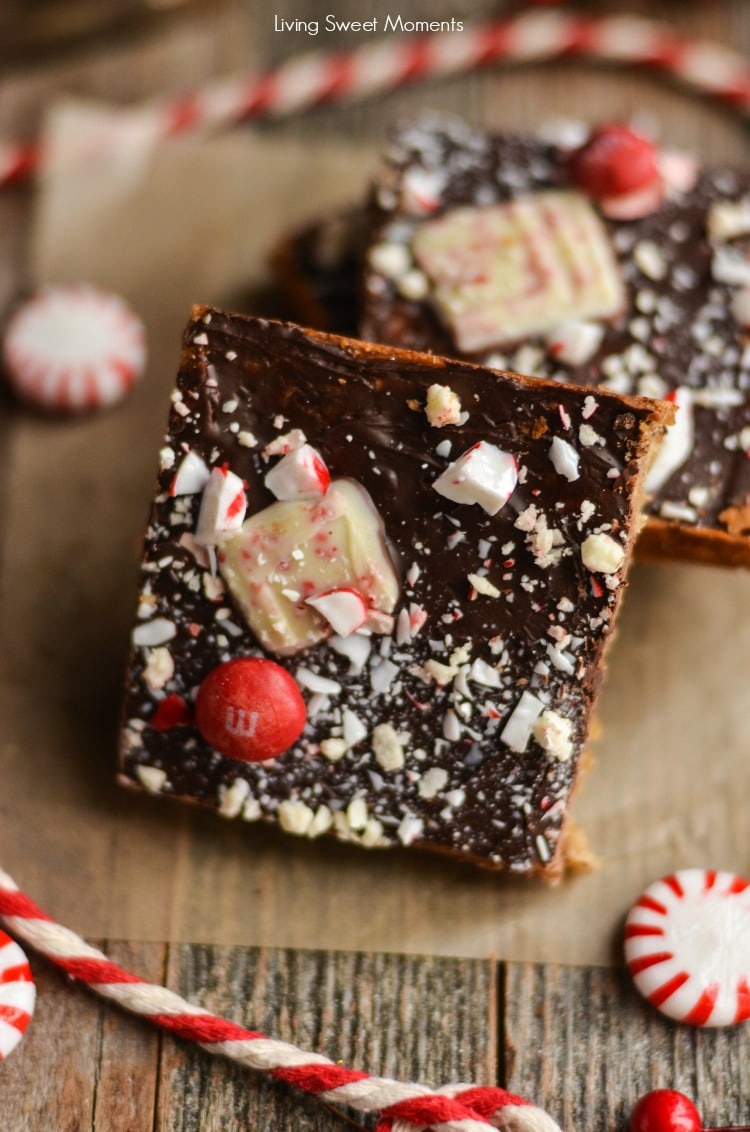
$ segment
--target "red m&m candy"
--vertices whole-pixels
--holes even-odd
[[[641,1097],[632,1111],[629,1124],[629,1132],[702,1132],[703,1128],[702,1120],[696,1107],[686,1095],[673,1089],[657,1089]]]
[[[659,179],[658,154],[655,145],[648,139],[623,124],[610,124],[595,130],[586,144],[572,154],[570,160],[570,175],[575,184],[596,199],[604,199],[629,194],[646,187]]]
[[[734,1125],[726,1127],[705,1128],[697,1108],[685,1094],[672,1089],[657,1089],[641,1097],[632,1111],[629,1123],[629,1132],[750,1132],[750,1127],[746,1125]]]
[[[209,673],[200,685],[195,704],[195,723],[208,743],[227,758],[250,762],[263,761],[277,756],[290,747],[300,735],[306,722],[305,702],[292,676],[280,665],[264,658],[239,658],[219,665]]]

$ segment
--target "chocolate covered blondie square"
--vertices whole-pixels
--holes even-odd
[[[556,879],[563,869],[566,820],[634,541],[647,462],[673,416],[671,407],[661,402],[486,370],[473,364],[314,332],[292,325],[197,308],[187,329],[145,544],[123,715],[119,776],[124,784],[213,807],[226,817],[273,822],[289,833],[311,838],[328,834],[365,847],[409,846],[449,853],[485,866]]]
[[[555,142],[532,136],[494,135],[452,118],[429,114],[394,132],[361,224],[367,229],[361,261],[365,285],[355,290],[354,254],[362,238],[338,259],[337,295],[346,296],[340,265],[351,265],[350,295],[358,294],[359,332],[365,339],[472,360],[533,375],[674,401],[678,409],[676,424],[648,481],[648,522],[638,543],[638,557],[704,561],[718,565],[750,566],[750,260],[750,172],[734,168],[701,166],[693,156],[668,150],[622,125],[580,130]],[[298,293],[316,294],[325,325],[335,329],[340,310],[326,303],[326,259],[316,253],[333,221],[327,221],[295,241]]]

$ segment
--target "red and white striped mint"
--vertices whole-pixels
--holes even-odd
[[[16,1047],[23,1036],[34,1011],[35,1003],[35,987],[28,962],[22,948],[0,930],[0,1062]]]
[[[433,489],[446,498],[456,503],[479,504],[489,515],[494,515],[505,505],[515,489],[518,477],[518,466],[514,456],[485,441],[479,441],[448,466],[433,483]]]
[[[328,622],[333,630],[338,636],[347,637],[363,626],[369,614],[365,600],[360,592],[350,587],[334,587],[306,599],[306,604],[317,610]]]
[[[305,443],[291,451],[280,460],[266,475],[264,481],[267,488],[280,500],[311,498],[324,495],[330,483],[330,473],[321,455],[311,446]]]
[[[146,360],[146,337],[143,322],[128,304],[116,295],[85,284],[72,284],[45,288],[34,294],[11,315],[3,339],[3,362],[7,380],[21,400],[45,410],[62,413],[75,413],[113,405],[123,398],[143,373]]]
[[[737,1024],[750,1018],[750,881],[727,872],[694,868],[680,871],[653,882],[637,900],[627,916],[625,927],[625,961],[638,991],[654,1006],[671,1018],[691,1025],[716,1027]]]
[[[201,546],[214,546],[223,538],[239,530],[242,526],[245,516],[247,504],[243,480],[225,466],[213,468],[204,488],[194,540]]]

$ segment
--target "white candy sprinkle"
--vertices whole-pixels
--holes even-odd
[[[443,736],[447,741],[452,742],[459,741],[461,734],[461,724],[454,710],[449,708],[445,713],[443,719]]]
[[[243,821],[251,822],[259,820],[262,815],[261,805],[254,796],[250,795],[246,800],[243,806],[241,816]]]
[[[539,698],[528,691],[524,691],[508,719],[499,738],[512,750],[518,753],[525,751],[535,723],[539,715],[544,709],[544,704]]]
[[[314,818],[314,811],[299,799],[289,799],[281,802],[278,808],[278,818],[279,824],[284,831],[301,836],[305,835],[309,829]]]
[[[143,787],[149,792],[155,794],[159,794],[167,781],[167,776],[165,771],[154,766],[142,765],[138,765],[135,769],[136,774]]]
[[[407,170],[402,179],[401,204],[404,211],[409,215],[419,216],[433,212],[439,207],[441,196],[446,183],[446,175],[444,171],[436,169],[424,169],[415,167]]]
[[[446,770],[440,767],[434,767],[427,770],[421,777],[418,787],[418,794],[424,799],[428,800],[434,798],[446,785],[448,781],[448,774]]]
[[[579,478],[579,454],[573,446],[559,436],[554,436],[549,452],[549,457],[557,473],[572,482]]]
[[[567,761],[573,753],[573,727],[572,722],[551,709],[547,709],[540,714],[533,726],[533,735],[536,741],[548,755],[561,761]]]
[[[486,687],[499,688],[501,685],[500,676],[497,669],[480,658],[475,658],[472,664],[469,674],[469,679],[474,682]]]
[[[596,431],[593,427],[587,424],[582,424],[579,428],[579,440],[582,446],[586,447],[590,447],[597,444],[604,445],[604,440]]]
[[[477,593],[493,598],[498,598],[502,592],[494,585],[490,582],[488,578],[471,572],[467,577],[470,584]]]
[[[218,793],[219,804],[217,808],[220,815],[227,818],[234,818],[240,815],[250,792],[249,782],[242,778],[238,778],[229,786],[220,786]]]
[[[661,505],[659,509],[660,515],[666,519],[689,523],[695,523],[698,519],[698,514],[694,508],[680,502],[665,500]]]
[[[430,287],[427,276],[417,268],[412,268],[399,277],[397,281],[397,288],[400,295],[409,300],[416,301],[423,299],[428,295]]]
[[[341,685],[336,681],[323,676],[312,671],[304,666],[300,666],[296,671],[295,678],[298,684],[302,687],[312,692],[327,695],[338,695],[341,691]]]
[[[569,675],[573,675],[575,671],[575,662],[569,655],[552,645],[548,643],[546,650],[548,658],[554,667],[560,671],[562,671]]]
[[[313,819],[306,831],[306,836],[310,838],[317,838],[330,830],[333,824],[333,815],[331,811],[325,804],[319,806],[315,812]]]
[[[175,637],[177,631],[174,622],[165,618],[155,618],[149,621],[141,623],[132,632],[132,643],[139,647],[151,647],[163,644]]]
[[[637,390],[640,396],[656,399],[663,399],[668,391],[668,387],[666,383],[659,375],[655,374],[647,374],[638,380]]]
[[[349,675],[358,675],[363,669],[371,652],[371,640],[366,636],[354,634],[349,637],[343,638],[335,635],[327,639],[327,643],[334,651],[348,659],[350,663]]]
[[[390,723],[381,723],[374,728],[372,739],[373,752],[376,760],[383,770],[391,772],[401,769],[404,764],[404,751],[398,734]]]
[[[667,262],[662,251],[654,242],[643,240],[637,243],[633,250],[633,260],[641,272],[653,281],[659,281],[665,278],[667,271]]]
[[[342,711],[342,727],[343,737],[346,743],[347,748],[351,748],[367,736],[367,727],[359,717],[350,709],[345,707]]]
[[[225,467],[214,468],[204,488],[195,536],[196,542],[203,546],[213,546],[225,536],[237,531],[241,528],[246,512],[246,500],[243,480]]]
[[[336,737],[330,737],[321,741],[319,745],[321,753],[331,762],[336,762],[342,758],[346,753],[349,746],[344,738]]]
[[[688,497],[690,503],[697,508],[703,508],[707,506],[711,498],[711,493],[708,487],[702,486],[694,486],[689,490]]]
[[[726,200],[714,202],[709,208],[707,216],[707,228],[709,237],[713,240],[731,240],[744,235],[750,234],[750,200],[744,199],[739,201],[732,201]]]
[[[287,433],[281,434],[268,443],[262,451],[263,458],[268,459],[274,456],[284,456],[304,446],[308,440],[304,431],[298,428],[293,428]],[[281,428],[286,422],[283,416],[274,418],[274,427]]]
[[[596,533],[588,536],[581,546],[582,563],[591,571],[607,574],[613,574],[619,569],[623,562],[625,555],[625,551],[622,545],[609,535],[602,533]]]
[[[174,674],[174,661],[170,650],[165,647],[157,647],[148,652],[143,674],[143,680],[152,692],[162,689]]]
[[[750,262],[743,251],[730,245],[719,245],[714,250],[712,261],[712,274],[715,281],[734,286],[750,285]]]
[[[421,837],[423,832],[423,820],[411,814],[406,814],[400,823],[397,830],[397,835],[399,840],[404,846],[408,846]]]
[[[361,797],[356,797],[351,800],[345,814],[349,825],[352,830],[357,831],[364,829],[367,824],[369,817],[367,803],[365,799]]]
[[[327,620],[334,632],[340,637],[348,637],[363,625],[367,617],[367,607],[364,597],[357,591],[346,586],[325,591],[306,599],[306,604],[311,606]]]
[[[388,279],[397,280],[412,268],[412,257],[407,247],[402,244],[384,242],[373,246],[368,255],[368,261],[371,268]]]
[[[399,671],[398,666],[391,661],[386,659],[380,663],[371,667],[370,678],[370,683],[372,691],[376,694],[384,694],[388,692]]]
[[[744,404],[746,399],[745,395],[741,390],[732,388],[708,387],[701,389],[688,389],[682,386],[679,392],[678,404],[688,399],[701,407],[712,409],[732,408]]]
[[[370,848],[374,847],[382,843],[384,829],[382,824],[379,820],[370,817],[360,835],[360,844],[365,847]]]
[[[159,465],[161,470],[169,470],[174,466],[175,458],[175,452],[171,447],[165,446],[159,452]]]

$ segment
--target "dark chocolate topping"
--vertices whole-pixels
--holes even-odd
[[[712,205],[749,198],[750,174],[729,167],[702,168],[690,191],[671,190],[652,214],[633,220],[604,219],[621,266],[628,297],[626,312],[606,325],[600,346],[583,364],[562,365],[539,336],[528,339],[525,350],[499,348],[493,358],[472,356],[478,360],[561,380],[596,386],[607,384],[621,392],[664,396],[680,386],[694,391],[695,442],[686,460],[656,491],[647,513],[679,526],[741,535],[750,529],[750,510],[742,516],[750,497],[750,401],[750,354],[746,335],[730,307],[738,287],[719,280],[712,266],[717,241],[708,239],[707,218]],[[422,122],[396,132],[372,199],[369,245],[388,240],[409,244],[418,226],[461,205],[503,202],[543,189],[569,187],[568,156],[563,149],[532,137],[492,136],[460,122],[428,115]],[[361,332],[364,338],[410,348],[460,356],[450,332],[436,313],[429,296],[419,301],[403,298],[394,282],[366,265]],[[399,202],[404,177],[415,170],[444,173],[438,208],[423,217],[405,215]],[[732,242],[744,250],[747,238]]]
[[[133,649],[125,705],[121,765],[122,779],[254,818],[278,819],[285,828],[313,835],[333,816],[335,834],[364,844],[415,843],[524,872],[552,869],[602,669],[602,655],[620,595],[633,532],[634,494],[650,432],[665,417],[655,403],[488,372],[471,365],[307,333],[291,325],[199,310],[188,329],[144,557],[139,629],[161,618],[167,623],[164,643]],[[188,451],[245,479],[249,517],[275,502],[262,480],[277,458],[263,456],[265,446],[298,428],[324,460],[333,478],[354,479],[367,490],[383,521],[401,583],[395,622],[427,616],[418,632],[357,637],[366,654],[351,660],[325,642],[278,660],[301,681],[311,715],[301,741],[275,760],[256,765],[231,761],[211,750],[191,723],[159,731],[149,723],[160,700],[172,693],[191,703],[200,682],[217,664],[236,656],[263,654],[240,610],[190,550],[201,494],[169,495],[175,471]],[[450,502],[432,484],[451,462],[480,440],[512,454],[519,466],[519,481],[508,502],[493,516],[477,504]],[[563,725],[563,743],[545,750],[533,735],[515,751],[500,736],[524,692]],[[436,382],[459,396],[463,423],[433,428],[424,411],[427,389]],[[335,762],[321,753],[320,743],[342,735],[342,710],[358,721],[365,733]],[[594,533],[623,559],[609,574],[583,562],[581,545]],[[554,466],[549,452],[558,437],[580,473],[570,480]],[[154,649],[168,650],[175,671],[168,680],[153,679]],[[372,732],[386,727],[390,754],[378,759]]]

